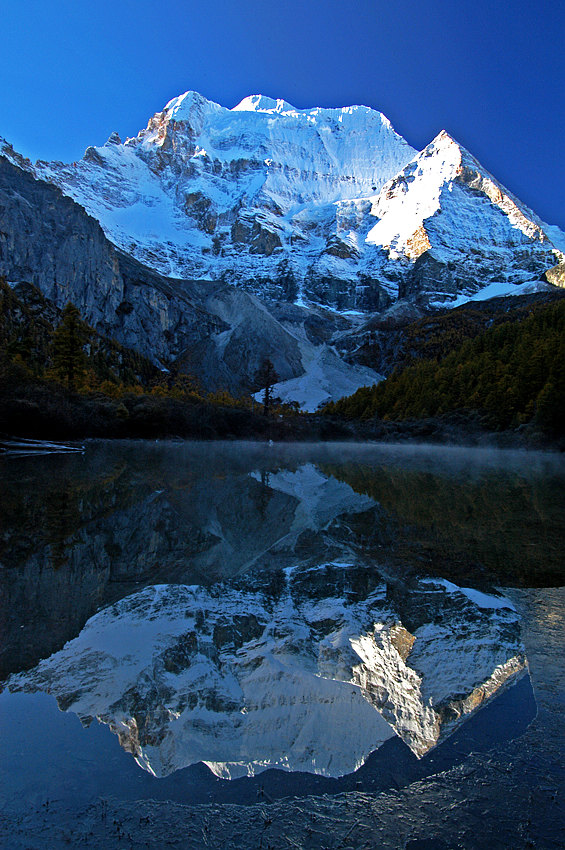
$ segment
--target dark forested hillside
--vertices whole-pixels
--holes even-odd
[[[436,345],[430,342],[430,353],[433,359],[423,359],[403,369],[397,369],[383,382],[372,387],[362,388],[352,395],[326,407],[324,413],[351,419],[369,419],[400,420],[430,418],[457,411],[474,411],[484,416],[489,426],[498,430],[515,427],[533,421],[546,432],[555,435],[563,435],[565,427],[565,300],[560,299],[553,304],[529,308],[518,321],[505,321],[464,342],[445,356],[441,356],[442,341],[440,336]]]
[[[466,340],[474,338],[489,329],[505,322],[520,322],[535,309],[565,299],[565,290],[556,288],[552,290],[471,302],[458,307],[414,319],[410,314],[383,318],[377,315],[372,317],[356,335],[350,335],[343,341],[350,359],[373,368],[386,377],[398,368],[402,369],[422,359],[439,360],[460,347]]]
[[[235,398],[227,391],[205,392],[191,375],[176,370],[161,370],[143,356],[98,333],[84,321],[76,306],[69,304],[61,311],[34,286],[28,283],[11,286],[0,277],[0,435],[56,439],[95,437],[145,437],[176,436],[198,438],[254,437],[272,439],[310,439],[318,437],[318,424],[330,439],[334,432],[326,424],[298,415],[295,406],[272,402],[269,416],[263,414],[263,407],[250,396]]]
[[[393,543],[389,546],[387,557],[397,558],[404,568],[407,562],[463,585],[472,578],[478,583],[493,580],[506,586],[516,585],[545,587],[564,584],[565,576],[562,548],[563,533],[561,481],[558,476],[528,477],[511,470],[485,470],[477,476],[451,476],[439,467],[436,471],[390,465],[378,467],[360,462],[323,464],[322,471],[348,484],[355,492],[369,496],[385,510],[392,523],[399,523],[393,538],[401,542],[398,550]],[[369,542],[374,531],[359,518],[359,531]]]
[[[56,359],[57,329],[61,327],[64,314],[31,283],[22,283],[12,288],[0,277],[0,366],[5,377],[6,369],[11,366],[19,367],[28,377],[41,378],[49,375]],[[98,333],[79,318],[81,329],[81,347],[85,354],[82,384],[97,389],[104,380],[114,384],[148,385],[158,377],[160,372],[147,358]]]

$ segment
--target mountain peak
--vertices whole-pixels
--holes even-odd
[[[360,125],[365,125],[367,121],[372,122],[376,121],[387,129],[393,130],[389,120],[379,111],[363,105],[353,105],[341,107],[309,107],[301,109],[295,107],[283,99],[276,99],[260,94],[254,94],[244,98],[231,112],[250,112],[291,117],[300,117],[310,122],[315,122],[317,118],[326,121],[335,121],[342,122],[347,115],[346,120],[352,120]]]
[[[191,90],[189,90],[169,101],[166,105],[164,110],[170,119],[177,121],[187,120],[194,111],[207,107],[214,111],[222,109],[222,107],[214,102],[209,100],[199,93]]]
[[[455,138],[444,129],[442,129],[436,136],[432,141],[431,144],[438,146],[454,144],[461,147]]]
[[[419,156],[422,157],[439,154],[448,155],[443,158],[449,159],[458,170],[465,167],[470,168],[494,180],[490,174],[474,156],[450,134],[446,130],[442,129]]]
[[[296,108],[282,99],[276,99],[260,94],[254,94],[246,97],[230,111],[236,112],[241,111],[284,114],[297,112]]]
[[[446,130],[442,129],[418,156],[422,157],[433,156],[440,154],[448,155],[449,159],[460,162],[465,155],[471,156],[454,137],[449,134]]]
[[[29,171],[33,171],[33,167],[29,159],[23,156],[13,148],[13,147],[4,137],[0,136],[0,155],[19,168]]]
[[[121,145],[121,139],[117,131],[113,131],[110,135],[108,139],[105,144],[105,146]]]

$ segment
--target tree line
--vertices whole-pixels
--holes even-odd
[[[548,306],[534,308],[520,321],[503,322],[464,342],[456,349],[442,358],[421,360],[403,369],[397,369],[384,381],[376,385],[362,388],[352,395],[325,406],[324,414],[350,419],[368,420],[375,418],[398,421],[436,417],[456,411],[472,411],[483,415],[489,426],[499,431],[532,422],[550,434],[561,435],[565,434],[565,301],[560,301]]]
[[[194,376],[175,369],[175,365],[161,369],[142,355],[100,334],[83,319],[77,307],[70,303],[60,311],[31,284],[19,284],[13,288],[0,278],[0,432],[32,436],[57,435],[151,436],[167,434],[204,437],[261,435],[283,420],[287,423],[281,433],[287,437],[293,428],[303,429],[309,427],[306,421],[298,423],[298,404],[283,404],[272,390],[279,379],[271,361],[265,358],[257,372],[249,392],[236,397],[226,389],[204,390]]]

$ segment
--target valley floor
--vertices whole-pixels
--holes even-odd
[[[118,799],[99,799],[83,809],[64,808],[54,803],[0,812],[0,831],[5,847],[17,850],[46,850],[83,845],[98,850],[116,848],[179,847],[196,850],[204,847],[239,850],[280,850],[290,848],[344,849],[423,850],[459,848],[466,850],[535,848],[541,850],[562,847],[565,777],[562,719],[565,706],[565,671],[562,663],[565,626],[565,588],[527,590],[504,590],[523,614],[525,644],[538,707],[537,717],[522,737],[481,754],[473,754],[460,765],[391,793],[370,794],[354,792],[332,797],[287,798],[271,804],[266,798],[250,806],[213,804],[194,806],[152,801],[125,802]]]

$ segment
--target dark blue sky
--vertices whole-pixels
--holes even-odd
[[[114,129],[123,137],[134,134],[172,97],[191,88],[229,108],[252,92],[283,98],[298,107],[364,104],[380,110],[415,148],[423,148],[443,127],[469,149],[495,176],[545,220],[565,228],[565,115],[565,3],[558,0],[305,0],[55,0],[0,0],[0,134],[31,159],[78,159],[89,144],[102,144]]]

